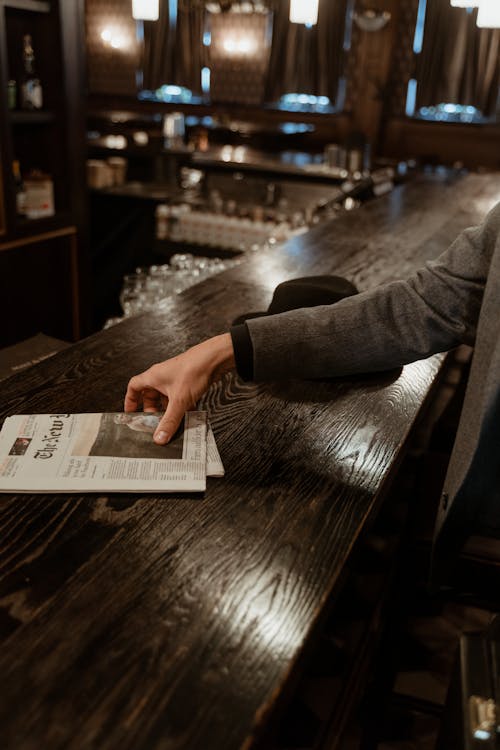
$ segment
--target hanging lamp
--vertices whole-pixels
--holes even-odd
[[[318,13],[318,0],[290,0],[290,7],[289,20],[293,23],[309,25],[314,25],[317,23]]]
[[[135,20],[149,20],[156,21],[159,17],[159,0],[132,0],[132,15]]]
[[[477,26],[481,28],[500,28],[500,0],[480,0],[480,2],[477,20]]]

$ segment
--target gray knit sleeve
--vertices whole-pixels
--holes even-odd
[[[318,378],[388,369],[449,349],[461,343],[473,344],[489,266],[500,231],[500,204],[496,205],[480,226],[466,229],[439,258],[428,263],[408,280],[394,282],[343,300],[333,305],[303,309],[247,321],[254,354],[254,379],[258,381],[289,378]]]

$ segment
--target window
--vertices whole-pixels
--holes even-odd
[[[498,30],[480,29],[476,26],[477,8],[459,8],[441,0],[419,0],[413,48],[415,59],[415,76],[410,79],[407,90],[406,109],[407,116],[426,120],[446,122],[479,123],[499,120],[499,96],[500,64],[498,60]]]
[[[288,3],[283,3],[274,14],[271,54],[267,77],[265,97],[266,105],[287,111],[329,113],[342,110],[345,102],[346,82],[345,73],[347,54],[350,49],[354,0],[338,0],[334,2],[324,2],[319,4],[317,25],[307,26],[289,22]]]
[[[308,112],[329,113],[336,110],[327,96],[317,96],[309,94],[290,93],[282,96],[279,100],[276,106],[278,109],[291,112]]]

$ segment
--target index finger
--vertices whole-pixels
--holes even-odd
[[[131,378],[128,384],[126,394],[124,400],[124,412],[130,412],[136,411],[142,401],[142,394],[145,386],[140,375]]]
[[[159,444],[164,444],[170,441],[179,427],[187,410],[187,405],[180,401],[172,399],[168,402],[166,410],[157,427],[154,434],[154,440]]]

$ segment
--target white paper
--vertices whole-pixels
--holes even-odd
[[[151,438],[161,415],[134,413],[16,415],[6,419],[0,433],[0,492],[164,492],[205,490],[207,467],[218,468],[212,458],[207,466],[207,424],[205,412],[196,411],[186,413],[183,431],[165,446],[157,446]]]

